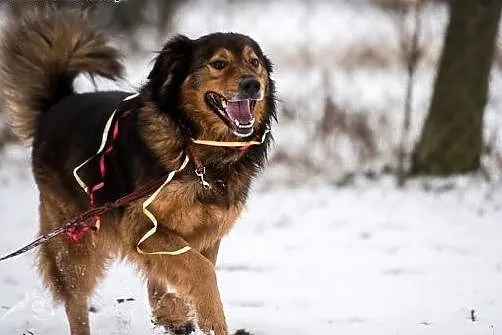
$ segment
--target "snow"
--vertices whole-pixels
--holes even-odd
[[[279,187],[263,191],[255,190],[241,219],[222,245],[217,268],[220,288],[229,323],[233,329],[246,328],[258,335],[277,334],[491,334],[502,327],[500,312],[502,308],[502,253],[499,199],[485,200],[490,188],[473,177],[465,180],[439,181],[426,188],[422,182],[413,182],[403,190],[397,190],[390,179],[375,181],[359,179],[351,187],[339,188],[329,185],[292,188]],[[36,334],[63,334],[66,330],[64,310],[52,306],[48,293],[42,289],[34,268],[32,252],[0,265],[0,334],[20,334],[30,331]],[[98,311],[92,314],[92,327],[96,334],[152,334],[145,286],[129,264],[117,263],[110,267],[109,274],[96,292],[92,304]],[[36,192],[27,167],[16,170],[8,165],[1,169],[0,210],[4,232],[0,237],[3,252],[19,247],[33,237],[36,230]],[[470,310],[475,310],[476,322],[470,320]],[[135,301],[116,302],[121,298]],[[17,174],[24,178],[10,178]]]
[[[404,189],[395,188],[393,179],[386,176],[373,180],[357,177],[345,187],[336,187],[330,174],[314,183],[310,178],[311,171],[273,163],[253,188],[245,214],[222,244],[217,266],[219,285],[229,325],[234,330],[244,327],[257,335],[317,334],[427,335],[432,334],[494,335],[502,331],[502,237],[500,179],[488,184],[478,176],[447,179],[410,181]],[[276,64],[276,75],[282,107],[294,107],[292,120],[280,116],[280,126],[272,129],[277,142],[275,152],[286,151],[293,157],[310,156],[315,125],[321,118],[322,100],[329,92],[337,103],[348,112],[367,110],[373,123],[383,114],[390,119],[389,133],[380,134],[383,143],[395,142],[401,121],[405,75],[398,61],[398,36],[392,16],[359,3],[333,2],[278,1],[267,4],[266,10],[259,4],[233,2],[225,7],[213,1],[199,2],[194,6],[192,1],[182,9],[175,22],[179,31],[194,37],[217,30],[243,32],[257,39]],[[64,310],[52,304],[50,296],[42,286],[34,265],[34,251],[0,264],[0,334],[68,334]],[[91,319],[93,334],[158,334],[151,324],[145,285],[130,264],[114,263],[93,297]],[[0,158],[0,255],[32,241],[37,231],[37,193],[29,167],[29,149],[10,146]],[[415,92],[412,139],[419,133],[428,104],[445,21],[444,7],[433,7],[425,11],[426,58],[418,71]],[[149,52],[129,57],[127,81],[116,84],[98,81],[100,88],[133,89],[141,84],[153,58]],[[491,95],[485,118],[487,133],[494,134],[497,149],[502,147],[500,128],[500,74],[495,70],[491,85]],[[346,65],[350,51],[365,45],[373,46],[388,58],[389,66]],[[314,159],[317,168],[326,164],[329,173],[357,170],[351,162],[335,165],[325,156]],[[158,50],[159,43],[144,30],[142,42],[146,51]],[[81,77],[78,84],[81,90],[93,89]],[[473,309],[475,321],[470,320]],[[331,60],[324,57],[329,51]]]

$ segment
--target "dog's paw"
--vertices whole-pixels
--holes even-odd
[[[165,324],[161,325],[155,322],[152,318],[152,322],[154,326],[154,334],[159,335],[187,335],[194,334],[197,329],[194,322],[190,321],[182,324],[173,324],[167,325]]]
[[[187,322],[187,323],[180,325],[173,325],[165,326],[166,330],[167,330],[167,334],[172,335],[187,335],[192,334],[195,330],[195,324],[192,322]]]
[[[217,320],[212,320],[207,319],[203,320],[198,320],[198,322],[197,323],[202,333],[206,335],[229,335],[227,328],[225,323],[218,322]]]
[[[236,335],[253,335],[253,334],[249,332],[244,329],[240,329],[238,330],[233,334]]]
[[[167,328],[177,329],[178,328],[182,329],[187,327],[188,324],[193,324],[194,315],[189,305],[181,298],[172,293],[168,293],[163,296],[157,304],[156,308],[152,312],[155,325],[163,326]]]

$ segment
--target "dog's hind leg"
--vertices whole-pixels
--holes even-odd
[[[86,236],[76,243],[72,243],[63,235],[42,246],[39,251],[39,267],[43,280],[53,295],[56,301],[63,303],[69,323],[71,335],[90,335],[88,308],[88,300],[96,284],[97,280],[103,272],[106,259],[105,253],[98,247],[93,246],[90,236]],[[46,203],[40,205],[41,233],[45,233],[52,228],[52,224],[65,222],[68,217],[62,212],[60,207],[50,206]]]

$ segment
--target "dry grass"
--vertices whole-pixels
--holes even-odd
[[[303,118],[297,116],[311,113],[294,109],[291,104],[285,104],[280,113],[281,117],[280,124],[281,128],[297,129],[302,132],[302,142],[297,140],[293,150],[290,140],[279,139],[275,152],[271,159],[272,165],[283,166],[293,181],[297,176],[321,178],[342,185],[349,183],[357,174],[363,174],[368,177],[374,178],[383,173],[395,170],[397,163],[397,147],[390,121],[385,113],[367,110],[353,110],[341,106],[330,94],[324,97],[321,117],[311,125],[307,127]]]

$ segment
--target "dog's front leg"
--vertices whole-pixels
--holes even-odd
[[[168,284],[174,286],[181,295],[189,297],[194,307],[198,326],[206,333],[213,331],[215,335],[228,335],[227,328],[217,284],[215,269],[213,263],[196,250],[191,250],[183,254],[175,256],[165,255],[137,255],[138,262],[146,273],[148,277],[164,285]],[[142,245],[143,251],[175,250],[187,244],[182,238],[172,233],[166,233],[158,232]]]
[[[167,329],[176,334],[192,334],[193,328],[194,316],[189,301],[189,297],[185,297],[175,293],[170,293],[166,285],[162,282],[158,282],[152,278],[148,278],[148,292],[149,300],[155,322],[158,326],[163,326]],[[216,263],[217,256],[219,248],[220,242],[219,239],[216,243],[202,251],[201,254],[214,264]]]
[[[148,294],[154,320],[156,325],[165,327],[166,329],[175,334],[192,334],[194,327],[194,316],[190,305],[185,297],[182,297],[175,293],[170,293],[165,283],[159,282],[149,277],[148,282]]]

